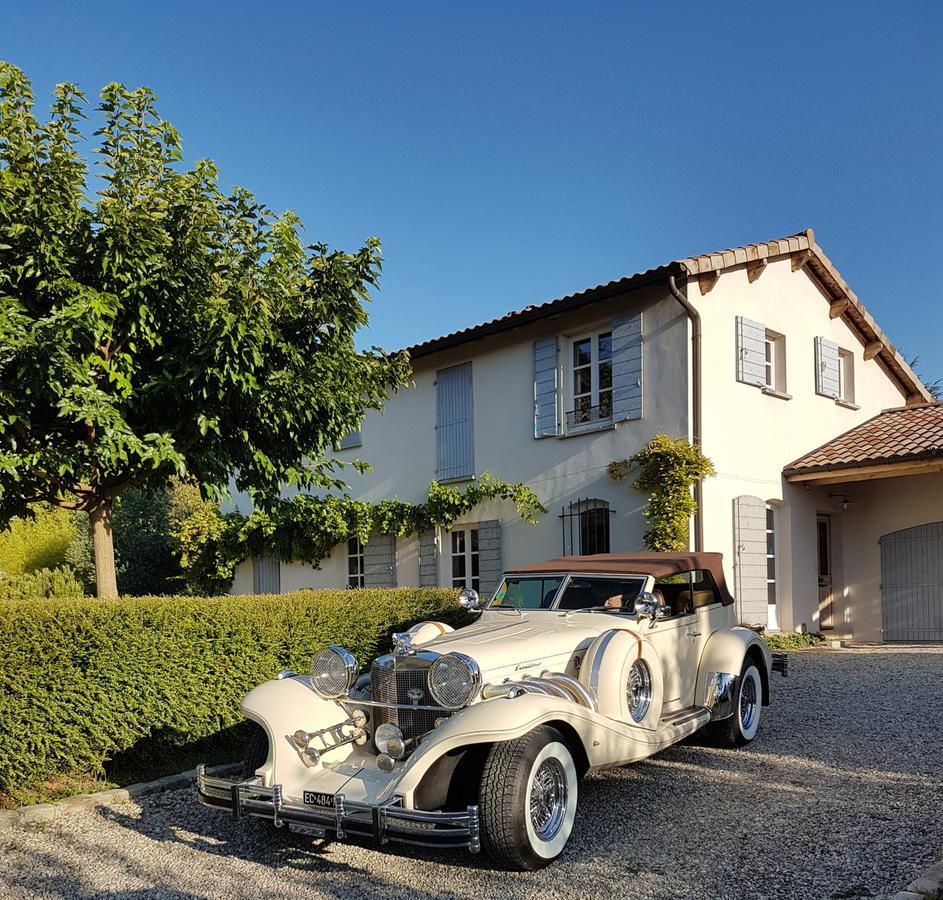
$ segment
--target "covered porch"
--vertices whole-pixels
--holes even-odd
[[[783,476],[793,500],[793,570],[795,583],[815,581],[814,590],[793,591],[791,621],[783,626],[819,631],[834,637],[846,637],[861,641],[943,642],[943,403],[929,403],[887,410],[785,466]]]

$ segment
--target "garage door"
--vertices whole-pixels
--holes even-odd
[[[882,596],[884,639],[888,641],[943,641],[943,521],[900,530],[883,536],[880,540],[881,550]]]

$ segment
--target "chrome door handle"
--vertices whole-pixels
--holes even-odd
[[[702,633],[698,631],[694,632],[688,632],[688,636],[694,638],[701,636]]]

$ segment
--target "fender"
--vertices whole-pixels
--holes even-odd
[[[769,679],[772,663],[771,653],[764,640],[751,629],[737,626],[730,629],[715,631],[706,643],[699,663],[695,694],[695,705],[706,705],[707,682],[709,673],[726,673],[739,677],[747,653],[759,654],[763,664],[759,666],[763,692],[763,705],[769,706]]]
[[[380,795],[381,802],[400,795],[408,806],[412,806],[414,793],[425,775],[438,760],[447,754],[477,744],[488,744],[513,740],[546,723],[563,723],[578,736],[590,768],[620,766],[649,756],[679,739],[678,734],[670,734],[664,729],[655,732],[634,724],[629,725],[607,717],[578,704],[562,701],[557,697],[527,693],[512,699],[501,698],[479,702],[455,714],[429,734],[419,747],[406,761]]]
[[[267,731],[269,738],[269,752],[264,766],[259,770],[265,784],[270,784],[273,771],[278,770],[280,780],[286,771],[294,772],[298,777],[303,777],[308,771],[290,740],[292,734],[301,727],[311,732],[337,724],[345,718],[345,712],[337,702],[321,698],[312,690],[308,676],[294,676],[288,678],[267,681],[250,691],[240,703],[240,710],[245,717],[259,724]]]

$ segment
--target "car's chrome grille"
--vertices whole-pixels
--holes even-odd
[[[429,697],[427,683],[428,665],[423,666],[421,661],[413,657],[409,659],[410,665],[397,667],[395,657],[386,656],[376,660],[372,667],[371,674],[374,701],[378,703],[431,705],[435,702]],[[407,739],[415,739],[433,728],[436,719],[445,713],[434,710],[411,710],[380,706],[374,708],[374,727],[389,722],[397,725]],[[420,698],[416,702],[410,695],[411,689]]]

